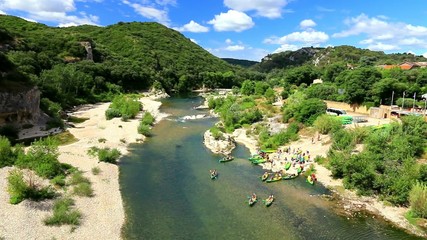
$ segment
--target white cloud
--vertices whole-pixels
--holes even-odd
[[[302,43],[306,46],[309,45],[317,45],[324,42],[328,41],[329,37],[326,33],[318,31],[312,30],[308,31],[296,32],[294,32],[279,38],[278,37],[274,37],[268,38],[264,40],[264,43],[277,44],[282,44],[280,45],[286,44],[293,43],[297,42]]]
[[[3,15],[7,15],[7,13],[1,10],[0,9],[0,14]]]
[[[427,26],[416,26],[402,22],[391,22],[388,17],[384,16],[370,17],[364,14],[360,14],[359,16],[347,19],[343,22],[349,27],[345,30],[334,34],[332,36],[337,38],[362,35],[366,36],[368,38],[359,42],[359,43],[367,46],[368,49],[375,50],[388,51],[401,49],[404,47],[410,47],[413,49],[427,49]]]
[[[240,51],[245,49],[245,47],[241,45],[229,45],[231,46],[227,46],[225,49],[225,50],[230,51]]]
[[[33,19],[24,17],[20,17],[23,19],[27,21],[37,23],[37,21]]]
[[[333,12],[336,10],[334,9],[327,8],[319,6],[315,8],[317,9],[317,10],[321,12]]]
[[[426,59],[427,57],[427,52],[423,54],[422,54]]]
[[[224,0],[224,5],[232,9],[244,12],[249,11],[255,11],[257,15],[269,18],[277,18],[281,17],[284,7],[288,4],[289,0],[249,0],[251,1],[245,0]]]
[[[294,51],[298,49],[299,49],[299,47],[295,45],[289,44],[283,44],[272,53],[276,53],[288,51]]]
[[[215,15],[215,18],[209,21],[208,23],[213,25],[214,29],[217,31],[234,31],[239,32],[252,28],[254,25],[254,21],[253,23],[252,18],[245,14],[245,13],[233,10],[230,10],[226,13],[220,13],[219,15]]]
[[[401,49],[398,46],[390,44],[385,44],[381,42],[377,42],[379,43],[372,44],[367,46],[368,49],[376,51],[385,51],[396,50]]]
[[[225,42],[225,43],[229,45],[233,43],[234,42],[230,39],[226,39]]]
[[[190,38],[190,42],[191,41],[196,44],[198,44],[198,42],[194,39]]]
[[[98,25],[99,17],[92,15],[87,15],[86,13],[82,12],[77,15],[69,15],[70,12],[76,12],[75,1],[84,1],[82,0],[64,0],[60,1],[56,0],[18,0],[20,1],[12,0],[0,0],[0,11],[6,10],[19,11],[26,13],[21,17],[27,20],[36,22],[39,21],[44,21],[56,23],[61,26],[72,25],[79,25],[83,24]],[[91,0],[99,2],[101,0]]]
[[[309,19],[306,19],[300,22],[300,27],[303,29],[308,28],[312,28],[316,26],[317,25],[313,20]]]
[[[190,22],[181,27],[177,28],[174,29],[181,32],[193,32],[193,33],[208,32],[209,30],[209,28],[201,25],[196,22],[192,20]]]
[[[172,5],[175,6],[176,4],[176,0],[156,0],[155,2],[159,5],[164,6],[168,5]]]
[[[74,22],[71,22],[67,23],[62,23],[57,26],[61,28],[65,27],[69,27],[78,26],[78,24]]]
[[[75,7],[74,0],[60,0],[62,1],[54,0],[18,0],[20,1],[14,0],[2,0],[0,3],[0,9],[5,10],[17,10],[25,12],[39,12],[43,11],[48,12],[67,12],[74,11]]]
[[[131,7],[139,14],[146,18],[157,21],[168,26],[170,21],[168,16],[168,12],[165,10],[161,10],[151,6],[147,6],[135,3],[132,3],[126,0],[123,0],[123,3]]]

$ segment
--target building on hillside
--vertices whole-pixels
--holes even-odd
[[[380,65],[377,67],[384,69],[388,69],[386,70],[394,68],[398,68],[401,66],[397,65]]]
[[[399,65],[399,67],[403,70],[409,70],[417,67],[417,65],[415,63],[411,62],[406,62]]]

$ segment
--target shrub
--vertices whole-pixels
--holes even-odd
[[[335,132],[342,128],[342,124],[340,120],[337,117],[324,114],[317,117],[313,124],[316,130],[320,132],[322,134],[334,133]]]
[[[99,175],[99,174],[101,171],[99,167],[93,167],[91,170],[93,175]]]
[[[416,214],[416,216],[423,218],[427,218],[427,186],[425,183],[417,182],[417,183],[413,185],[412,189],[409,194],[409,200],[412,212]]]
[[[51,179],[58,175],[64,174],[64,169],[62,164],[58,160],[58,145],[56,141],[50,137],[37,141],[33,142],[26,154],[19,154],[17,160],[15,164],[22,168],[28,168],[35,171],[37,175],[47,178]]]
[[[114,109],[111,108],[107,109],[105,113],[107,121],[108,120],[110,120],[117,117],[121,117],[121,114],[119,110],[118,109]]]
[[[148,125],[153,125],[155,121],[155,119],[152,115],[151,113],[147,112],[146,111],[141,121],[143,124]]]
[[[122,117],[122,120],[126,121],[127,120],[135,117],[141,109],[142,108],[141,104],[135,97],[123,95],[119,95],[114,98],[109,108],[106,112],[106,116],[107,120],[109,120],[116,117]]]
[[[78,225],[80,224],[81,214],[79,211],[71,209],[74,204],[74,200],[73,200],[69,198],[64,198],[62,199],[58,199],[54,204],[53,210],[53,214],[52,216],[45,219],[44,222],[47,225],[58,225],[58,226],[66,224],[71,225]]]
[[[104,138],[99,138],[98,141],[100,143],[105,143],[107,140]]]
[[[210,128],[210,131],[215,140],[222,140],[224,139],[224,135],[223,134],[218,127],[214,126],[215,127]]]
[[[139,125],[138,126],[138,130],[137,128],[138,133],[143,135],[147,137],[151,136],[151,131],[150,126],[145,124],[141,121]]]
[[[14,164],[16,156],[11,146],[10,142],[6,137],[0,136],[0,168],[4,167],[5,166],[11,166]]]
[[[64,185],[65,187],[65,176],[63,175],[59,175],[55,177],[50,181],[50,182],[55,185],[63,187]]]
[[[29,181],[26,181],[24,178],[23,172],[19,170],[14,170],[9,173],[8,180],[8,191],[10,194],[10,204],[17,204],[25,199],[29,199],[37,201],[40,200],[49,199],[55,197],[55,193],[49,186],[40,188],[34,181],[33,177],[29,175]]]
[[[116,162],[117,164],[117,159],[119,158],[121,154],[119,150],[114,148],[114,149],[105,148],[99,150],[98,155],[99,161],[111,163],[115,164]]]
[[[84,182],[74,186],[73,190],[73,194],[78,195],[76,196],[88,197],[92,197],[93,195],[93,191],[92,187],[90,183],[88,183]]]
[[[88,151],[88,155],[93,157],[98,156],[99,161],[111,163],[113,163],[115,164],[117,160],[120,156],[121,155],[120,151],[116,149],[104,148],[100,149],[100,148],[93,146],[95,147],[91,147]]]

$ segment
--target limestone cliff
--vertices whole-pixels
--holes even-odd
[[[36,87],[32,87],[34,88],[25,89],[21,91],[0,91],[0,125],[9,124],[14,124],[33,123],[37,121],[40,116],[41,112],[39,108],[40,102],[40,92]]]
[[[92,44],[89,42],[80,42],[81,45],[84,46],[87,53],[87,55],[86,59],[89,60],[93,61],[93,53]]]

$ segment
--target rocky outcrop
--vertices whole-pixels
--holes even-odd
[[[7,123],[16,124],[33,123],[37,121],[40,116],[41,112],[39,108],[40,102],[40,91],[36,87],[18,92],[0,92],[0,125],[9,124]]]
[[[234,139],[229,135],[227,134],[223,134],[223,139],[215,139],[210,131],[211,130],[207,130],[204,135],[204,143],[206,147],[210,149],[213,153],[221,153],[225,155],[226,155],[230,154],[235,147],[236,147]]]
[[[87,55],[86,59],[89,60],[93,61],[93,55],[92,46],[90,42],[80,42],[81,45],[84,46],[87,53]]]

